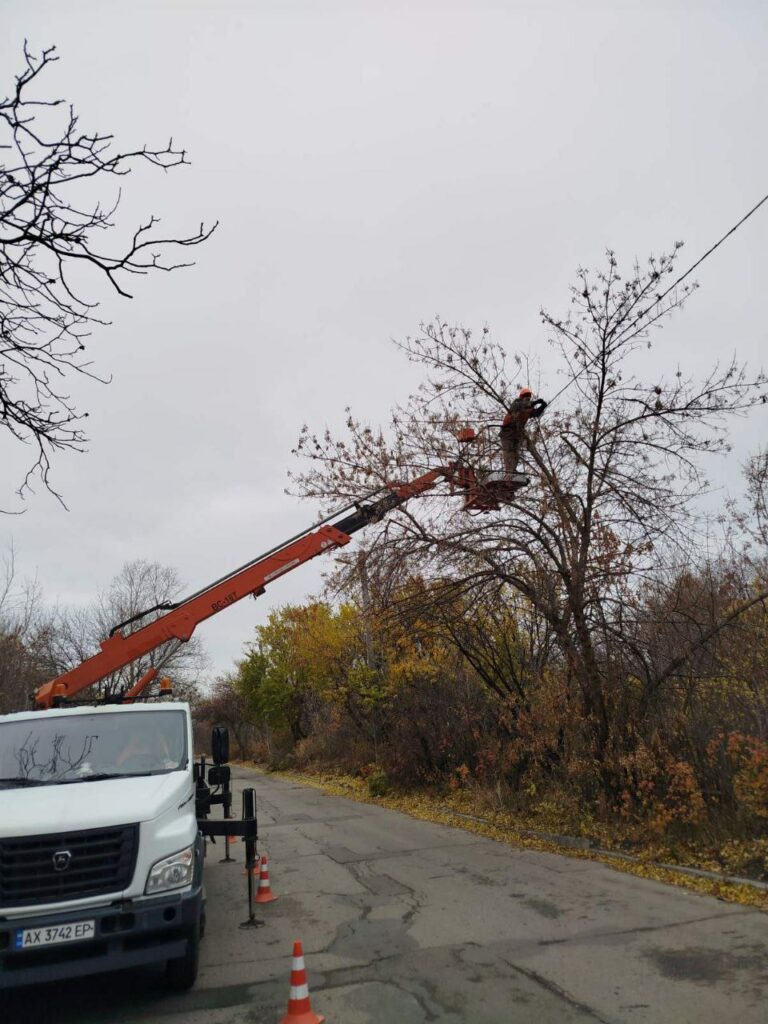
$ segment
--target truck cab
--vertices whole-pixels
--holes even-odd
[[[0,989],[165,961],[167,980],[172,988],[187,988],[194,983],[206,911],[202,875],[205,844],[197,819],[191,714],[186,702],[65,707],[0,716]]]

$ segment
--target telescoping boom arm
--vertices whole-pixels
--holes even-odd
[[[392,486],[384,496],[370,503],[355,505],[355,510],[343,518],[312,528],[273,549],[173,606],[158,618],[125,636],[121,629],[135,619],[114,629],[109,637],[100,642],[100,651],[73,669],[42,685],[35,694],[35,707],[45,709],[73,698],[80,692],[172,639],[188,641],[198,624],[247,596],[261,594],[269,583],[320,554],[345,546],[356,531],[378,520],[410,499],[432,488],[441,478],[452,478],[452,468],[438,468],[422,475],[409,483]],[[132,697],[154,678],[155,670],[151,670],[128,694]]]

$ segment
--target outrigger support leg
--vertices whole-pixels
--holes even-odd
[[[245,841],[245,864],[247,879],[248,901],[248,918],[240,924],[239,928],[257,928],[263,926],[266,922],[255,918],[254,907],[253,877],[256,864],[256,833],[255,828],[252,836],[246,834]],[[255,789],[246,787],[242,795],[242,817],[244,821],[252,821],[256,825],[256,806]]]

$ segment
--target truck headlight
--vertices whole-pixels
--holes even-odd
[[[192,845],[180,851],[155,863],[150,870],[145,889],[145,894],[151,894],[183,887],[192,883],[194,869],[195,847]]]

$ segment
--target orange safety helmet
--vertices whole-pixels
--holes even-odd
[[[530,388],[526,386],[521,388],[518,396],[519,398],[528,397],[532,397],[533,393]]]

